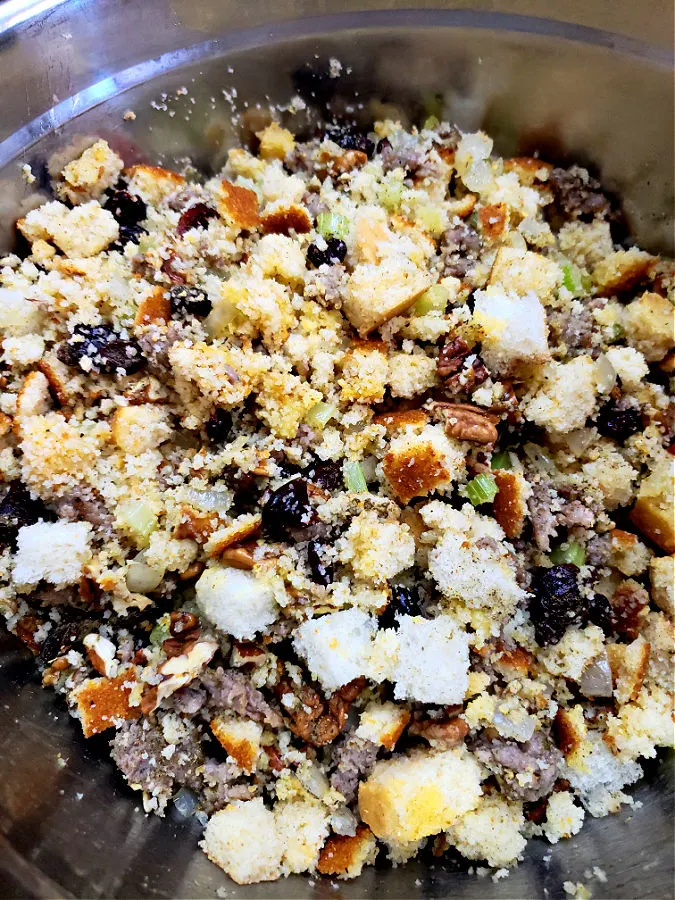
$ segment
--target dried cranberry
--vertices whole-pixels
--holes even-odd
[[[333,265],[343,261],[347,252],[347,247],[344,241],[337,238],[328,238],[326,241],[326,248],[322,250],[314,243],[310,244],[307,250],[307,259],[310,264],[316,268],[322,265]]]
[[[176,316],[183,315],[183,316],[190,315],[201,317],[207,316],[211,311],[212,307],[212,303],[205,291],[199,288],[182,285],[175,285],[169,290],[172,315]]]
[[[52,515],[39,499],[33,499],[24,484],[20,482],[11,482],[3,499],[0,503],[0,546],[13,545],[20,528],[26,526],[34,524],[41,519],[53,519]]]
[[[588,603],[588,622],[601,628],[606,635],[610,635],[613,631],[613,614],[612,607],[608,599],[600,594],[595,594]]]
[[[199,202],[190,207],[181,214],[177,227],[177,233],[180,238],[188,230],[199,227],[206,228],[210,219],[217,216],[216,210],[204,203]]]
[[[596,418],[596,427],[601,434],[622,444],[631,436],[642,430],[642,416],[639,408],[628,406],[622,407],[622,401],[609,400],[599,411]]]
[[[118,239],[111,245],[111,249],[122,251],[128,242],[138,245],[142,235],[147,233],[146,229],[139,225],[134,224],[132,225],[120,225]]]
[[[310,541],[307,547],[308,562],[312,576],[312,580],[316,583],[323,586],[328,586],[333,582],[334,578],[333,567],[323,561],[322,552],[325,548],[319,541]]]
[[[330,492],[343,488],[343,471],[342,466],[339,462],[329,461],[329,462],[313,464],[307,471],[307,475],[310,481]]]
[[[410,587],[394,583],[391,587],[391,599],[387,607],[383,613],[379,618],[379,624],[381,628],[398,628],[397,615],[419,616],[423,614],[419,593],[415,587]]]
[[[571,564],[564,564],[535,570],[533,581],[534,596],[530,600],[530,616],[535,628],[535,635],[538,643],[543,646],[559,642],[569,626],[583,623],[587,618],[587,605],[580,593],[577,578],[579,571],[577,567]]]
[[[147,217],[147,206],[141,197],[132,194],[126,190],[115,190],[104,203],[104,208],[110,212],[121,226],[131,226],[136,225]]]
[[[223,444],[229,437],[232,430],[232,415],[230,411],[222,408],[216,408],[205,425],[205,429],[208,439],[214,444]]]
[[[77,324],[67,341],[61,344],[57,352],[58,358],[67,365],[76,366],[86,359],[90,361],[92,371],[110,374],[122,373],[127,375],[138,371],[146,365],[146,360],[143,356],[139,345],[135,340],[123,338],[112,326],[106,324],[94,326]]]
[[[307,479],[297,478],[288,482],[269,494],[262,508],[262,520],[263,526],[270,537],[279,540],[287,540],[294,530],[303,529],[312,524],[316,516],[309,500]]]
[[[354,127],[343,125],[339,126],[335,125],[328,128],[326,132],[326,137],[345,150],[356,150],[364,153],[371,159],[375,150],[375,145],[373,141],[369,139],[365,132]]]

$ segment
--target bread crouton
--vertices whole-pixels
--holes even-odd
[[[282,874],[281,864],[283,844],[277,830],[274,813],[265,807],[261,797],[245,801],[235,801],[213,815],[208,822],[200,845],[210,860],[222,868],[238,885],[277,880]]]
[[[494,517],[510,540],[520,537],[528,514],[527,499],[531,489],[527,481],[520,472],[499,469],[493,472],[498,491],[493,503],[493,513]]]
[[[356,878],[361,874],[363,867],[374,863],[377,853],[377,845],[374,835],[366,825],[359,824],[354,835],[331,835],[322,848],[317,866],[318,872],[324,875],[347,879]]]
[[[610,533],[612,557],[611,562],[623,575],[630,576],[640,575],[646,570],[649,564],[651,554],[645,545],[635,535],[619,529],[613,529]]]
[[[223,219],[240,230],[253,230],[260,224],[259,203],[257,193],[250,189],[236,185],[226,179],[221,182],[218,192],[218,211]]]
[[[153,289],[143,298],[139,304],[134,321],[135,326],[143,326],[151,324],[157,324],[168,323],[171,318],[171,303],[167,291],[161,286]]]
[[[609,297],[629,290],[646,278],[655,261],[655,257],[634,247],[628,250],[618,250],[605,257],[597,263],[592,272],[592,279],[600,296]]]
[[[131,693],[137,683],[133,669],[127,669],[113,678],[99,678],[87,680],[73,692],[84,736],[87,738],[118,725],[125,720],[136,719],[141,716],[141,706],[131,706],[129,701]]]
[[[650,657],[650,643],[640,634],[636,639],[629,644],[608,644],[607,651],[615,687],[614,694],[619,704],[635,701],[640,693],[648,669]]]
[[[362,819],[379,839],[400,844],[414,841],[447,829],[478,804],[481,793],[481,772],[478,763],[461,749],[455,748],[441,752],[416,751],[409,756],[394,756],[389,760],[377,762],[371,776],[359,786],[359,810]]]
[[[526,418],[551,431],[559,433],[566,433],[583,427],[596,408],[595,367],[591,356],[581,355],[566,363],[550,362],[543,368],[541,386],[534,396],[524,403],[524,411]]]
[[[562,270],[555,262],[540,254],[511,247],[501,247],[495,257],[489,277],[489,286],[500,286],[503,290],[522,296],[532,292],[544,303],[550,298],[562,280]]]
[[[675,559],[672,555],[665,557],[653,557],[650,562],[650,568],[651,592],[652,598],[658,607],[671,618],[675,618]]]
[[[420,294],[430,286],[432,278],[404,257],[396,256],[384,260],[379,264],[358,264],[349,278],[346,297],[343,307],[344,313],[360,335],[364,337],[393,317],[402,313],[411,306]]]
[[[79,582],[83,567],[91,558],[90,540],[91,526],[88,522],[68,522],[60,521],[55,523],[41,522],[20,528],[17,539],[17,550],[14,560],[13,579],[17,584],[26,585],[35,584],[43,580],[60,587]]]
[[[392,439],[382,464],[382,470],[389,486],[396,497],[403,505],[408,504],[413,497],[423,497],[435,490],[441,490],[448,487],[464,470],[464,453],[458,445],[446,436],[440,425],[427,425],[418,433],[409,428]]]
[[[520,832],[526,825],[521,805],[510,801],[498,794],[490,794],[482,797],[475,809],[468,812],[449,828],[447,835],[452,844],[466,859],[485,860],[489,866],[504,867],[513,864],[521,855],[527,842]]]
[[[260,750],[263,729],[261,725],[253,720],[230,717],[224,714],[217,714],[210,722],[210,728],[216,738],[221,745],[245,773],[250,774],[255,771]]]
[[[675,310],[672,303],[666,298],[652,292],[646,292],[640,298],[629,303],[624,310],[624,326],[628,343],[642,354],[648,362],[660,361],[675,345]]]
[[[640,482],[636,501],[630,516],[632,522],[645,536],[667,553],[671,554],[675,553],[675,502],[674,498],[675,478],[675,466],[671,457],[666,457],[657,464],[649,475]]]
[[[276,828],[283,845],[282,866],[284,875],[315,871],[319,860],[320,851],[329,833],[328,818],[328,811],[324,805],[317,800],[309,799],[295,799],[288,802],[278,802],[274,808]]]
[[[449,705],[463,702],[468,686],[469,653],[467,632],[458,628],[451,616],[441,615],[431,620],[416,616],[399,616],[397,633],[398,649],[389,677],[394,683],[394,697],[398,700],[414,700],[419,702]]]
[[[285,438],[293,438],[309,410],[322,399],[322,395],[300,377],[286,372],[274,372],[266,374],[257,397],[258,415],[269,427],[275,435]]]
[[[250,572],[234,568],[214,565],[204,571],[195,585],[197,604],[206,618],[219,630],[238,639],[251,639],[258,633],[264,630],[276,620],[278,613],[278,607],[270,586]]]
[[[135,165],[124,170],[124,176],[128,182],[128,189],[130,193],[139,195],[147,203],[153,206],[158,206],[168,197],[180,190],[185,185],[185,178],[177,173],[160,167],[144,165]]]
[[[378,342],[364,341],[355,344],[343,357],[341,378],[337,381],[341,388],[341,399],[345,402],[355,402],[367,404],[381,401],[384,397],[388,375],[388,365],[385,344]]]
[[[83,152],[79,158],[67,164],[55,184],[55,192],[58,198],[75,204],[94,199],[98,200],[106,190],[115,184],[123,168],[123,163],[120,157],[113,151],[105,140],[99,140]]]
[[[16,226],[31,244],[38,239],[52,242],[70,258],[86,258],[95,256],[108,248],[119,236],[119,226],[111,213],[100,206],[98,202],[92,200],[71,209],[56,200],[29,212]]]
[[[261,219],[262,228],[265,234],[288,235],[292,233],[299,234],[306,234],[312,229],[312,221],[306,208],[298,203],[289,204],[282,200],[272,204],[268,204],[263,213]]]
[[[544,308],[534,292],[526,292],[522,296],[491,284],[485,291],[476,291],[473,321],[480,331],[482,342],[481,356],[490,370],[502,374],[509,374],[523,364],[531,365],[544,362],[550,358],[548,343],[548,329]]]
[[[137,455],[151,449],[155,449],[172,435],[172,429],[169,423],[169,414],[163,407],[151,404],[142,404],[133,406],[119,407],[111,418],[111,429],[113,439],[122,452],[133,455]]]
[[[376,629],[375,620],[356,607],[307,620],[295,631],[294,646],[300,656],[305,659],[309,670],[325,690],[331,692],[366,673],[367,661],[372,635]]]
[[[357,578],[364,581],[370,581],[380,584],[392,578],[400,572],[413,565],[415,552],[414,540],[407,527],[396,522],[380,520],[374,511],[364,511],[352,519],[350,526],[336,544],[341,562],[350,564]]]
[[[283,160],[293,149],[295,145],[295,140],[293,134],[288,130],[282,127],[277,122],[272,122],[262,130],[255,133],[260,142],[259,149],[259,157],[264,160],[275,159]]]
[[[404,707],[388,701],[383,703],[371,701],[365,708],[361,714],[355,736],[375,743],[389,751],[393,750],[410,719],[410,711]]]
[[[423,394],[434,386],[436,382],[436,361],[423,353],[412,353],[394,352],[388,356],[388,379],[391,397],[413,398],[418,395]]]

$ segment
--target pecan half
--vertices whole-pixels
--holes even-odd
[[[451,715],[452,709],[447,715],[440,719],[425,719],[412,723],[409,727],[409,734],[419,736],[428,741],[433,741],[442,744],[444,748],[450,748],[458,745],[463,742],[469,731],[469,727],[465,720],[460,718],[456,715]]]
[[[347,717],[351,704],[364,689],[366,682],[364,678],[358,678],[339,689],[328,700],[316,689],[308,685],[297,686],[289,678],[283,677],[275,688],[277,696],[282,697],[286,694],[294,694],[299,700],[298,708],[288,712],[291,719],[290,730],[298,737],[307,743],[316,746],[323,746],[333,742],[345,727]]]
[[[448,337],[440,351],[437,361],[437,373],[442,378],[446,378],[461,369],[465,360],[471,352],[469,345],[461,338],[450,338]]]
[[[493,444],[497,439],[498,435],[496,425],[498,418],[494,415],[478,407],[468,404],[435,402],[432,408],[444,425],[446,434],[453,438],[479,444]]]

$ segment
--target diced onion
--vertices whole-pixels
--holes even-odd
[[[347,806],[340,806],[331,815],[329,821],[331,827],[334,832],[341,835],[354,836],[356,832],[358,821],[355,816]]]
[[[329,404],[325,402],[318,402],[308,410],[305,419],[306,423],[317,430],[322,430],[337,412],[337,407],[333,404]]]
[[[202,491],[189,488],[185,492],[185,499],[196,508],[205,511],[224,511],[228,509],[231,504],[232,497],[229,491],[206,490]]]
[[[126,583],[128,588],[131,592],[144,594],[155,590],[161,583],[164,577],[165,572],[165,568],[160,566],[151,566],[146,563],[144,558],[144,554],[140,553],[137,557],[130,562],[127,567],[126,578]]]
[[[415,315],[420,316],[426,315],[433,312],[445,312],[449,299],[449,292],[447,288],[440,284],[435,284],[430,287],[419,297],[414,306],[413,311]]]
[[[598,358],[595,364],[595,371],[597,388],[602,393],[609,393],[614,387],[616,383],[617,373],[606,355],[602,354]]]
[[[548,474],[554,474],[557,470],[553,461],[542,448],[538,445],[529,442],[524,445],[524,452],[537,471]]]
[[[310,762],[300,766],[297,771],[297,775],[299,780],[308,791],[316,797],[320,799],[330,790],[330,785],[326,774],[314,763]]]
[[[582,693],[587,697],[611,697],[613,692],[612,674],[607,654],[603,653],[588,665],[583,671],[579,681],[579,685]]]

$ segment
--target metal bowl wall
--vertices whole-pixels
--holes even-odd
[[[94,134],[106,137],[129,162],[144,160],[174,164],[187,157],[204,170],[215,170],[240,134],[231,112],[286,102],[294,92],[292,73],[307,60],[338,58],[346,72],[337,85],[336,103],[365,119],[377,113],[379,103],[393,104],[414,122],[428,102],[443,106],[445,115],[465,128],[486,127],[504,154],[526,153],[538,146],[551,158],[592,163],[608,186],[622,193],[635,238],[649,250],[673,250],[673,112],[672,63],[668,49],[576,24],[469,10],[354,10],[354,4],[335,1],[332,15],[297,18],[312,5],[282,1],[266,7],[276,24],[264,25],[266,4],[165,0],[98,0],[28,4],[11,0],[0,7],[0,82],[3,86],[3,116],[0,122],[0,246],[11,247],[13,219],[41,201],[52,154],[66,156]],[[523,863],[504,880],[478,879],[450,860],[424,858],[399,869],[371,868],[354,884],[301,878],[247,887],[235,886],[196,849],[200,828],[195,820],[148,818],[109,760],[105,736],[85,742],[60,701],[41,689],[29,655],[8,635],[0,636],[0,895],[7,897],[184,897],[281,898],[564,897],[563,882],[588,881],[594,897],[673,897],[673,769],[668,759],[651,763],[634,796],[641,803],[612,818],[588,821],[578,838],[553,846],[533,840]],[[39,180],[29,187],[21,175],[21,165],[29,163]],[[305,112],[295,117],[296,127],[308,127]],[[592,874],[595,865],[605,872],[606,882]]]

